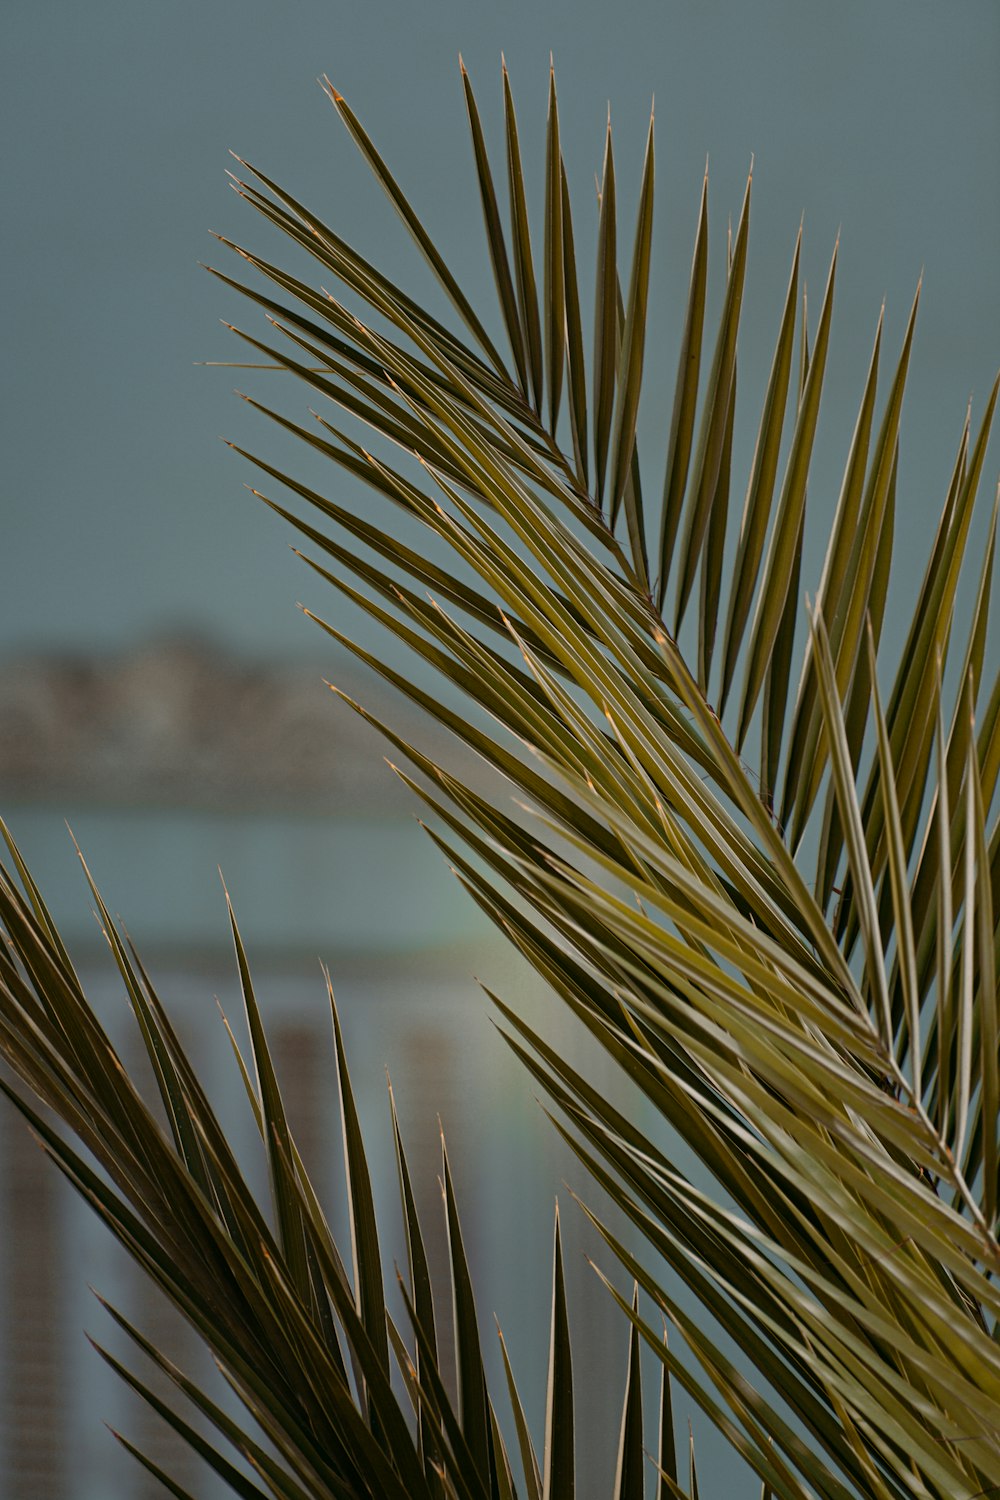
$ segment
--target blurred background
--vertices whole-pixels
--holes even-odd
[[[740,366],[744,394],[765,380],[796,232],[805,214],[803,265],[815,308],[838,229],[843,228],[830,362],[816,448],[803,578],[813,587],[883,296],[888,357],[894,361],[919,274],[925,279],[901,442],[896,583],[922,570],[970,397],[978,420],[1000,352],[1000,12],[993,0],[840,0],[581,0],[482,6],[329,0],[97,1],[4,0],[0,30],[5,326],[0,617],[0,803],[127,1058],[137,1058],[65,824],[70,823],[109,906],[123,915],[250,1161],[252,1126],[217,1014],[239,1012],[218,866],[235,900],[303,1150],[337,1216],[342,1194],[330,1026],[318,960],[331,966],[387,1229],[391,1276],[394,1178],[383,1075],[390,1068],[428,1225],[437,1225],[440,1114],[463,1203],[485,1323],[497,1311],[532,1410],[543,1414],[552,1195],[580,1183],[493,1026],[476,975],[556,1035],[560,1019],[469,903],[415,822],[413,801],[382,763],[380,745],[322,685],[326,676],[436,753],[435,734],[381,694],[294,606],[300,598],[379,650],[387,648],[288,553],[289,533],[242,488],[255,475],[218,436],[285,462],[275,436],[231,393],[234,383],[277,401],[267,376],[196,365],[245,358],[219,318],[259,330],[256,315],[195,264],[207,260],[233,273],[208,229],[268,250],[266,235],[226,186],[230,148],[279,180],[389,274],[434,302],[429,277],[316,84],[324,72],[351,101],[477,305],[494,306],[465,129],[457,53],[470,69],[491,138],[499,143],[501,49],[510,68],[537,222],[549,50],[553,51],[579,240],[592,243],[606,110],[613,110],[622,225],[632,215],[650,101],[656,94],[658,231],[647,390],[673,376],[705,155],[709,156],[714,304],[721,294],[727,216],[737,214],[752,153],[754,200]],[[93,1283],[195,1371],[200,1359],[56,1178],[10,1109],[0,1117],[0,1491],[1,1500],[133,1500],[155,1492],[100,1424],[122,1427],[201,1495],[213,1492],[89,1350],[82,1327],[114,1343],[86,1284]],[[585,1500],[609,1493],[626,1335],[584,1262],[578,1226],[569,1265],[581,1351],[596,1363],[580,1390]],[[734,489],[745,483],[760,400],[747,394],[734,439]],[[702,1436],[702,1489],[740,1473],[721,1443]],[[647,405],[639,439],[658,461],[666,429]],[[339,476],[320,475],[341,499],[370,503]],[[300,416],[310,397],[284,388],[285,409]]]

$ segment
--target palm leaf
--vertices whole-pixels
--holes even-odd
[[[462,1496],[469,1500],[514,1494],[513,1476],[479,1354],[476,1314],[447,1158],[444,1169],[455,1306],[462,1415],[453,1411],[439,1366],[431,1279],[395,1111],[391,1106],[413,1295],[404,1291],[417,1343],[412,1355],[387,1314],[372,1193],[337,1013],[326,977],[333,1014],[355,1272],[353,1288],[291,1136],[239,930],[230,911],[257,1082],[236,1053],[270,1167],[270,1207],[278,1232],[273,1235],[226,1143],[208,1101],[138,958],[126,956],[113,929],[107,933],[141,1032],[164,1075],[180,1083],[175,1098],[186,1112],[184,1129],[165,1137],[121,1067],[77,980],[57,988],[41,960],[56,961],[62,946],[49,917],[42,923],[29,902],[42,900],[9,833],[9,845],[30,897],[0,870],[0,897],[8,946],[0,974],[0,1043],[5,1059],[110,1175],[110,1183],[22,1096],[2,1085],[68,1179],[205,1341],[244,1408],[242,1425],[114,1308],[103,1305],[136,1346],[214,1432],[215,1441],[168,1405],[152,1386],[104,1350],[97,1351],[236,1495],[248,1497]],[[561,1252],[557,1241],[550,1408],[552,1494],[573,1493],[573,1400]],[[388,1378],[390,1347],[417,1418],[415,1432]],[[174,1494],[185,1494],[168,1473],[123,1438],[124,1446]],[[534,1462],[525,1416],[517,1404],[526,1481],[531,1488]],[[40,1027],[42,995],[64,1017],[64,1030]],[[339,1353],[340,1340],[349,1348],[357,1377],[352,1386]]]
[[[460,64],[478,177],[489,251],[499,299],[521,389],[526,395],[528,383],[523,334],[498,203],[477,103],[468,74],[460,57]]]
[[[703,406],[700,431],[694,459],[693,492],[686,504],[681,544],[674,635],[678,632],[694,582],[695,572],[708,526],[724,448],[730,390],[735,366],[737,334],[742,303],[748,240],[751,176],[748,181],[732,254],[725,299]]]
[[[708,177],[707,167],[703,186],[683,335],[679,358],[668,447],[661,518],[660,567],[656,598],[657,607],[662,611],[682,513],[691,453],[699,380],[707,281],[708,231],[707,208]]]

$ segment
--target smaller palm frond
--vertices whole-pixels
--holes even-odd
[[[402,1500],[513,1500],[514,1495],[571,1500],[575,1492],[573,1372],[559,1221],[556,1213],[549,1383],[542,1455],[538,1458],[502,1335],[501,1344],[517,1446],[509,1453],[483,1366],[477,1313],[450,1167],[441,1141],[455,1349],[440,1346],[432,1278],[391,1089],[390,1106],[409,1273],[400,1282],[407,1326],[401,1327],[387,1305],[371,1182],[332,986],[325,974],[335,1044],[352,1249],[345,1264],[291,1134],[240,932],[229,909],[250,1045],[246,1058],[225,1022],[268,1167],[269,1203],[258,1203],[145,969],[126,936],[116,929],[94,884],[90,888],[155,1078],[164,1125],[138,1091],[91,1007],[37,887],[5,828],[15,872],[0,867],[0,1053],[37,1102],[0,1080],[47,1155],[206,1344],[238,1403],[220,1405],[117,1309],[101,1304],[195,1415],[193,1423],[104,1348],[97,1351],[236,1495],[248,1500],[395,1496]],[[641,1497],[645,1469],[634,1335],[625,1408],[629,1458],[613,1493],[618,1500]],[[122,1444],[175,1495],[190,1500],[177,1482],[123,1436]],[[660,1449],[673,1455],[670,1379],[664,1370],[662,1398],[669,1428]],[[672,1493],[680,1493],[675,1461],[660,1458]]]

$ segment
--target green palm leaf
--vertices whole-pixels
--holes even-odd
[[[430,1273],[394,1106],[390,1101],[413,1292],[403,1291],[415,1338],[409,1347],[387,1314],[372,1193],[336,1008],[332,1002],[354,1265],[353,1286],[291,1136],[245,951],[230,907],[239,974],[248,1013],[253,1072],[235,1053],[270,1168],[270,1205],[257,1205],[143,967],[109,926],[107,940],[120,963],[125,990],[168,1100],[184,1112],[184,1125],[167,1138],[133,1087],[78,984],[62,966],[60,940],[9,832],[12,859],[24,877],[25,893],[0,870],[0,905],[9,948],[0,962],[0,1049],[24,1082],[73,1132],[107,1177],[6,1082],[0,1083],[67,1178],[205,1341],[244,1409],[238,1421],[111,1305],[106,1311],[203,1421],[200,1429],[178,1413],[151,1385],[102,1348],[101,1356],[236,1495],[244,1497],[459,1497],[470,1500],[542,1491],[529,1433],[508,1362],[523,1473],[516,1481],[485,1379],[473,1296],[447,1157],[444,1174],[459,1371],[460,1411],[453,1411],[439,1359]],[[557,1232],[545,1494],[573,1495],[573,1391],[562,1255]],[[187,1494],[162,1468],[123,1437],[123,1446],[172,1493]],[[390,1379],[390,1348],[416,1421],[413,1425]],[[349,1350],[356,1379],[348,1378],[340,1343]],[[59,1028],[44,1019],[47,1006],[63,1020]]]

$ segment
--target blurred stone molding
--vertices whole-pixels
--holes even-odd
[[[173,637],[112,658],[37,654],[0,663],[0,796],[4,803],[62,800],[100,804],[225,809],[312,810],[326,815],[413,810],[413,801],[382,761],[389,747],[325,687],[319,666],[248,663],[198,641]],[[354,694],[378,712],[370,678]],[[391,721],[398,726],[406,704],[398,701],[391,708]],[[338,670],[335,680],[350,692],[351,675]],[[428,744],[426,721],[417,738]]]

